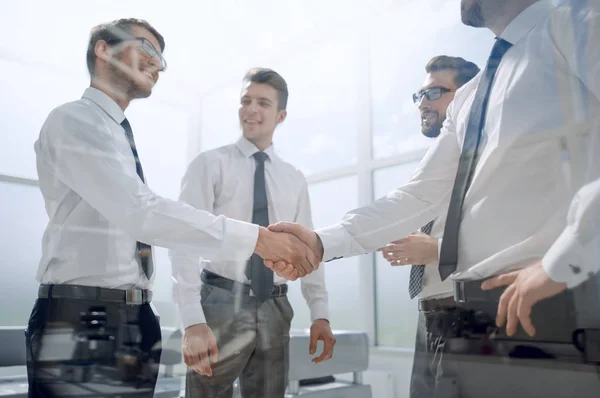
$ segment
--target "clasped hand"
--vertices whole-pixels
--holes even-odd
[[[265,265],[274,271],[276,274],[289,280],[295,280],[313,272],[318,268],[323,256],[323,247],[316,233],[299,224],[282,222],[271,225],[267,228],[261,227],[259,231],[259,235],[255,251],[260,256],[265,260]]]

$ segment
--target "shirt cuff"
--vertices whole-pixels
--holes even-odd
[[[320,299],[312,302],[310,306],[311,322],[313,322],[318,319],[324,319],[329,320],[329,316],[328,305],[327,300]]]
[[[336,225],[319,229],[315,231],[321,240],[323,247],[323,262],[329,261],[342,258],[350,252],[351,244],[353,239],[347,231],[342,225],[338,224]]]
[[[582,248],[577,235],[573,228],[567,227],[555,242],[543,258],[542,262],[544,269],[551,279],[560,283],[565,283],[568,288],[572,288],[579,285],[588,279],[588,275],[585,271],[581,260]]]
[[[255,250],[258,238],[259,229],[258,225],[232,219],[228,218],[225,224],[225,237],[222,248],[221,258],[230,261],[244,261],[251,257]]]
[[[203,311],[202,304],[198,303],[179,308],[180,318],[181,318],[182,330],[184,330],[188,327],[193,325],[198,324],[206,323],[206,319]]]
[[[441,250],[443,238],[438,238],[438,261],[439,259],[440,257],[441,259]]]

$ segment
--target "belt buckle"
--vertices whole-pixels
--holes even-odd
[[[143,302],[143,292],[144,291],[135,289],[136,290],[126,290],[125,293],[125,298],[126,304],[131,305],[141,305]]]
[[[275,286],[277,286],[277,297],[279,297],[283,295],[283,284],[279,284]]]
[[[464,304],[468,301],[466,300],[465,287],[465,281],[459,281],[455,280],[453,281],[454,287],[454,299],[457,304]]]

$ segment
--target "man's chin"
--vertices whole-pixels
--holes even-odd
[[[422,134],[426,137],[431,138],[435,138],[439,136],[442,127],[437,124],[431,126],[426,125],[422,125]]]
[[[133,98],[140,99],[144,98],[148,98],[152,93],[152,87],[146,87],[138,85],[137,85],[134,93]]]

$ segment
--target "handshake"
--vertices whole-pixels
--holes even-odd
[[[316,233],[299,224],[282,222],[276,224],[272,224],[268,228],[260,227],[256,247],[254,252],[265,260],[265,265],[272,270],[278,275],[292,281],[305,276],[316,270],[323,258],[323,247],[320,239]]]

